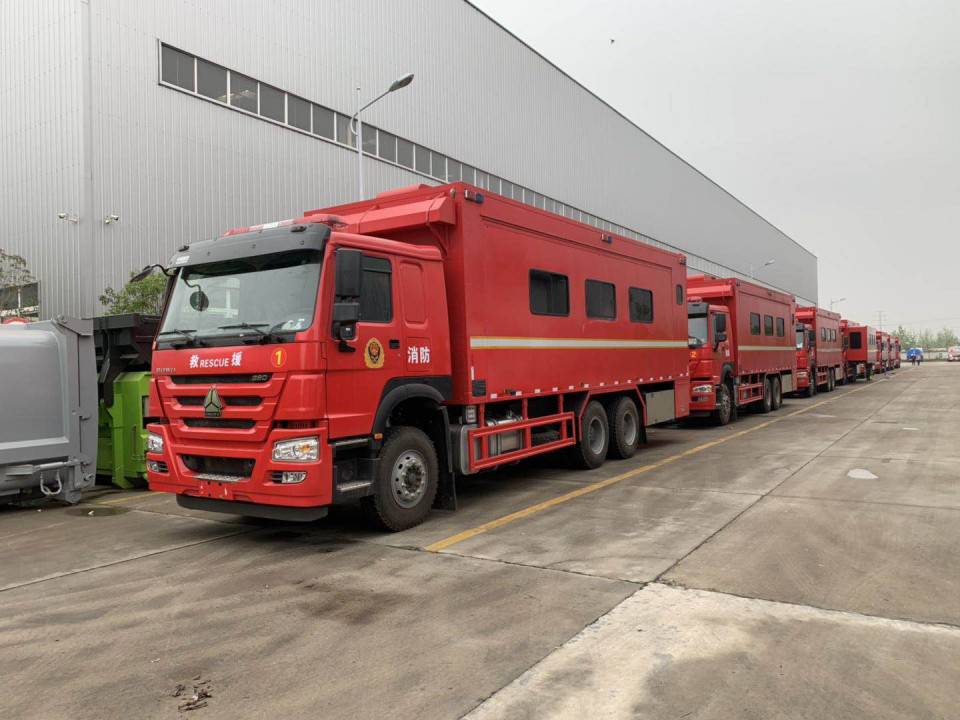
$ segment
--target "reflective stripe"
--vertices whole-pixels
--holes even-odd
[[[740,346],[739,350],[760,351],[795,351],[796,349],[794,345],[788,346]]]
[[[514,337],[470,337],[470,345],[471,349],[506,349],[511,348],[534,349],[618,349],[688,348],[688,341],[651,340],[609,339],[555,338]]]

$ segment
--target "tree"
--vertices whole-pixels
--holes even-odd
[[[115,314],[137,313],[149,315],[160,315],[162,311],[163,298],[167,283],[167,278],[163,273],[155,272],[138,282],[128,282],[119,292],[108,286],[99,298],[100,303],[106,307],[108,314]],[[132,271],[131,278],[135,275],[137,271]]]
[[[960,344],[956,333],[950,328],[943,327],[937,334],[935,338],[935,346],[938,348],[946,348]]]
[[[9,253],[0,247],[0,289],[6,288],[11,290],[15,299],[16,311],[20,314],[22,303],[21,289],[37,281],[29,269],[26,260],[21,256],[13,253]]]

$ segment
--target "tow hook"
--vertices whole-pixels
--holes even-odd
[[[40,490],[43,495],[49,497],[55,496],[61,494],[63,490],[63,487],[59,470],[57,470],[55,476],[56,486],[55,490],[50,488],[46,485],[43,473],[40,473]]]

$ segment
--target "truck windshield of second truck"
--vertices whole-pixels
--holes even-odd
[[[311,325],[315,309],[320,273],[320,254],[313,250],[300,250],[223,261],[180,268],[160,333],[161,340],[171,345],[186,342],[179,329],[188,328],[195,339],[210,345],[236,344],[239,340],[256,342],[287,339]]]
[[[688,342],[690,347],[700,347],[708,344],[708,324],[706,315],[694,315],[688,317]]]

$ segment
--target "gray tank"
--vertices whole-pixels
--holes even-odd
[[[95,480],[97,441],[97,387],[92,321],[62,318],[28,324],[0,326],[0,504],[45,496],[73,503],[79,502],[82,490],[92,486]]]

